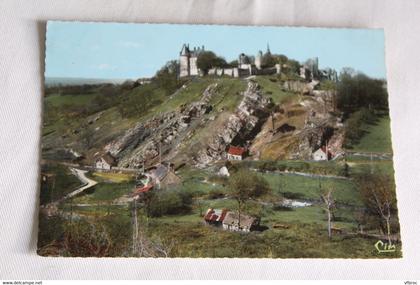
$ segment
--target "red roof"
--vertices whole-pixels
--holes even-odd
[[[240,147],[230,146],[228,152],[229,154],[234,155],[238,155],[242,156],[245,153],[246,149],[242,147]]]
[[[153,185],[149,184],[150,185],[146,185],[141,187],[136,188],[134,192],[133,191],[133,196],[135,196],[137,194],[143,193],[147,192],[153,188]]]
[[[204,220],[208,222],[223,222],[224,219],[228,211],[227,209],[217,210],[212,209],[208,209],[208,210],[205,216],[204,215]]]

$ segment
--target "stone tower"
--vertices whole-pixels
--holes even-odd
[[[179,62],[180,66],[180,72],[179,76],[181,77],[185,77],[190,75],[190,55],[189,46],[185,44],[184,43],[180,52]]]
[[[188,44],[183,44],[182,48],[180,52],[180,56],[179,60],[180,68],[179,76],[182,77],[192,76],[196,76],[200,75],[200,71],[197,66],[197,58],[200,53],[204,51],[204,46],[200,47],[196,47],[192,50],[191,51]]]
[[[261,50],[257,53],[257,54],[255,58],[255,65],[257,69],[261,69],[262,60],[263,54]]]
[[[267,55],[271,55],[271,53],[270,48],[268,42],[267,44],[267,48],[266,53]]]

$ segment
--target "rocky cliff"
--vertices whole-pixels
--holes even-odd
[[[216,131],[206,147],[198,152],[195,158],[196,163],[199,165],[204,165],[216,160],[224,158],[227,146],[233,142],[236,138],[237,144],[245,144],[247,136],[250,135],[261,122],[266,119],[267,113],[265,109],[269,102],[269,100],[261,94],[260,86],[256,83],[249,81],[247,90],[243,94],[243,98],[236,110],[236,112],[229,117],[221,129]]]
[[[159,158],[160,154],[163,158],[177,147],[177,146],[186,136],[192,127],[193,129],[196,124],[196,119],[200,118],[211,110],[211,106],[209,102],[212,96],[217,90],[217,84],[211,84],[205,89],[200,100],[192,103],[179,109],[156,116],[151,119],[141,123],[130,129],[121,137],[105,146],[104,150],[109,152],[114,156],[118,158],[118,165],[121,167],[136,168],[140,167],[143,163],[151,164]]]

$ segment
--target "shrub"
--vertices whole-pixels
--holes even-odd
[[[149,216],[155,217],[159,217],[165,215],[183,214],[191,211],[192,203],[192,197],[191,193],[177,189],[163,189],[161,190],[156,190],[150,198],[149,210],[148,212]]]
[[[208,199],[217,199],[225,197],[225,192],[221,189],[211,189],[213,190],[209,191],[208,196],[207,194]]]

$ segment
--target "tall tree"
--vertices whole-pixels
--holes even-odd
[[[241,169],[236,173],[230,177],[229,186],[230,195],[235,199],[237,203],[238,219],[239,227],[241,222],[241,215],[243,208],[245,204],[248,200],[255,199],[261,196],[269,193],[270,189],[268,184],[265,179],[254,172],[249,171]]]

